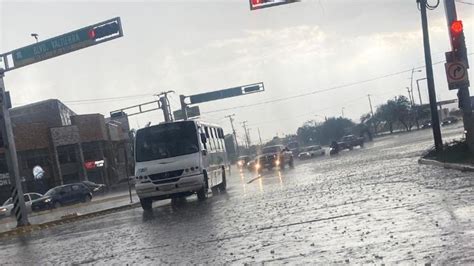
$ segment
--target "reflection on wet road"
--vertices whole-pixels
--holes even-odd
[[[300,162],[292,169],[265,171],[260,175],[235,169],[228,183],[229,190],[200,203],[195,197],[162,205],[158,203],[150,214],[138,208],[76,223],[56,227],[19,239],[2,240],[0,252],[3,261],[14,264],[65,263],[249,263],[255,262],[326,263],[388,263],[392,262],[439,263],[474,263],[474,233],[473,228],[474,206],[473,173],[465,173],[416,164],[417,159],[426,147],[431,146],[431,136],[429,131],[380,138],[365,148],[343,153],[336,157],[326,157]]]

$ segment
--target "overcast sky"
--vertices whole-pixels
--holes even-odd
[[[266,92],[200,104],[203,119],[222,125],[230,133],[230,124],[225,115],[235,114],[236,127],[241,137],[243,132],[240,122],[248,121],[253,142],[258,141],[257,128],[261,131],[264,140],[279,134],[293,133],[307,120],[322,120],[324,116],[340,116],[343,108],[345,116],[357,121],[362,114],[369,111],[367,95],[371,93],[374,107],[399,94],[407,95],[406,87],[410,85],[410,71],[399,73],[424,64],[420,16],[414,0],[307,0],[297,3],[254,11],[249,10],[248,0],[204,1],[88,1],[40,1],[24,2],[0,0],[0,54],[35,42],[30,33],[38,33],[40,40],[45,39],[117,16],[121,16],[125,37],[6,73],[6,88],[11,91],[14,106],[51,98],[60,99],[77,113],[100,113],[107,115],[110,111],[155,99],[152,94],[167,90],[175,90],[176,94],[171,96],[172,109],[178,109],[179,94],[187,95],[264,81]],[[433,62],[444,61],[444,52],[450,49],[444,10],[441,4],[435,11],[428,11]],[[468,52],[472,52],[474,13],[473,5],[458,4],[458,17],[464,21]],[[437,95],[443,100],[456,98],[456,92],[448,92],[443,63],[434,66]],[[144,126],[146,122],[158,123],[163,120],[162,112],[151,112],[130,118],[131,127]],[[421,83],[423,101],[427,102],[426,84]],[[76,101],[127,96],[114,100]],[[415,73],[415,80],[426,76],[422,73]],[[298,95],[312,93],[303,97]]]

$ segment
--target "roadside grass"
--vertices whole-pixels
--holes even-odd
[[[452,163],[467,164],[474,165],[474,154],[469,151],[467,143],[463,140],[458,140],[445,144],[442,152],[438,153],[433,149],[428,152],[422,157],[426,159],[431,159],[446,163]]]

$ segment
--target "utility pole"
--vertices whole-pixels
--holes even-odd
[[[374,117],[373,106],[372,105],[371,96],[372,95],[368,94],[369,106],[370,106],[371,116]]]
[[[246,138],[246,143],[247,149],[250,148],[250,142],[249,133],[247,127],[247,125],[248,121],[244,121],[240,124],[242,124],[245,134]]]
[[[462,26],[462,21],[457,21],[457,15],[456,11],[455,0],[445,0],[445,9],[447,20],[448,29],[450,36],[450,41],[452,48],[452,52],[447,54],[447,63],[456,61],[463,62],[469,69],[469,64],[467,54],[467,50],[465,42],[465,38]],[[467,84],[458,87],[458,97],[459,105],[463,113],[463,121],[466,134],[466,141],[471,152],[474,153],[474,121],[470,97],[469,86],[469,81]],[[458,29],[457,35],[453,32],[452,27],[456,21],[461,30]]]
[[[407,89],[410,102],[410,103],[413,108],[414,102],[412,97],[412,93],[409,87],[406,87],[406,89]]]
[[[259,137],[260,146],[263,147],[263,144],[260,132],[260,130],[261,129],[257,128]]]
[[[229,118],[231,126],[233,132],[234,140],[234,144],[236,148],[237,156],[241,156],[240,155],[239,147],[237,139],[236,131],[234,127],[234,118],[232,118],[236,115],[235,114],[229,115],[228,115],[224,117]]]
[[[12,197],[14,206],[13,211],[17,221],[17,227],[20,227],[29,225],[27,210],[25,205],[21,179],[20,178],[17,154],[12,125],[9,110],[10,107],[9,98],[6,91],[3,78],[4,78],[4,70],[0,68],[0,122],[1,134],[5,151],[5,155],[9,173],[10,181],[12,188]]]
[[[173,120],[173,119],[169,102],[168,95],[170,93],[174,93],[174,91],[170,90],[168,91],[162,92],[158,94],[155,94],[155,96],[159,97],[159,98],[161,105],[161,109],[163,110],[164,118],[165,122],[172,122]]]
[[[370,105],[371,117],[371,122],[374,132],[374,134],[377,134],[377,130],[374,120],[374,114],[373,107],[371,99],[371,95],[369,94],[368,93],[369,107]]]
[[[420,104],[420,106],[423,105],[422,100],[422,98],[420,88],[419,81],[425,80],[428,78],[421,78],[423,79],[418,79],[416,80],[418,92]]]
[[[340,117],[344,118],[344,113],[345,107],[342,107],[341,114],[342,116]]]
[[[437,108],[437,104],[435,87],[433,75],[431,52],[429,40],[428,24],[427,17],[427,0],[416,0],[419,5],[421,13],[421,20],[422,24],[423,38],[425,58],[426,72],[427,76],[428,90],[430,102],[430,107],[432,120],[432,124],[433,134],[435,146],[437,152],[441,152],[443,149],[443,145],[441,133],[440,124]]]

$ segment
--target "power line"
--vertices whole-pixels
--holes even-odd
[[[456,0],[456,2],[463,4],[470,5],[474,5],[474,3],[467,2],[459,0]]]
[[[417,66],[419,67],[412,68],[405,70],[383,75],[376,77],[355,82],[345,84],[327,88],[326,89],[318,90],[286,97],[269,100],[253,104],[243,105],[216,110],[212,110],[204,113],[213,113],[245,108],[273,103],[277,102],[281,102],[293,99],[321,93],[335,90],[362,84],[398,75],[410,72],[414,69],[420,69],[426,66]],[[433,63],[432,65],[436,65],[441,64],[447,62],[444,60]],[[468,55],[474,54],[472,53]]]
[[[91,102],[106,101],[115,100],[126,99],[142,97],[153,96],[153,94],[138,94],[136,95],[132,95],[115,97],[97,98],[86,99],[78,100],[67,100],[61,101],[64,103],[80,103]]]

